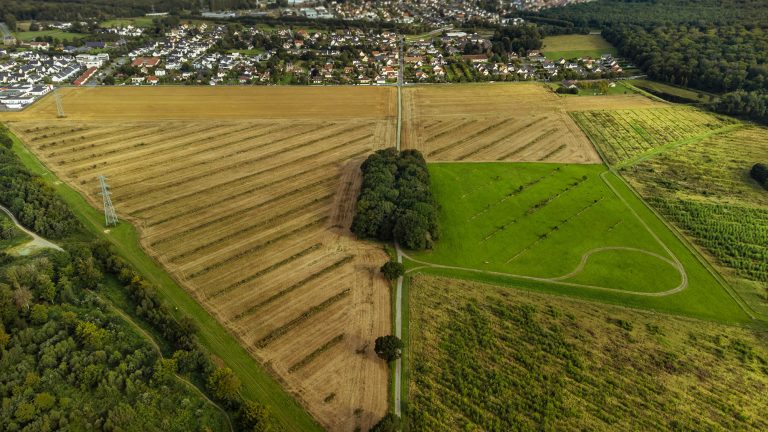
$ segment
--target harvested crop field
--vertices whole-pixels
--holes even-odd
[[[520,83],[515,84],[465,85],[461,86],[439,85],[406,88],[403,93],[404,116],[403,144],[405,148],[414,148],[422,151],[429,161],[537,161],[571,163],[599,163],[600,158],[588,139],[568,115],[567,110],[604,109],[654,106],[655,102],[639,95],[561,98],[540,84]]]
[[[96,208],[102,208],[96,177],[105,174],[112,188],[112,199],[120,217],[132,220],[141,230],[142,244],[191,294],[225,325],[260,362],[273,372],[325,427],[332,430],[368,429],[387,409],[387,366],[373,354],[373,339],[391,330],[389,286],[377,270],[388,256],[377,247],[354,239],[348,231],[359,184],[359,165],[371,151],[394,143],[394,96],[391,89],[364,89],[340,104],[338,89],[236,89],[223,89],[219,98],[210,96],[220,89],[135,89],[151,95],[143,109],[134,96],[123,105],[123,89],[68,90],[62,94],[67,119],[45,119],[55,108],[52,97],[18,115],[4,117],[14,132],[59,176],[82,192]],[[172,102],[154,100],[170,93]]]
[[[280,86],[264,87],[244,87],[240,86],[220,87],[200,86],[178,87],[165,86],[149,87],[134,87],[119,87],[64,88],[59,90],[67,118],[71,120],[168,120],[172,119],[189,120],[216,120],[289,119],[350,119],[381,118],[383,114],[394,115],[395,98],[391,89],[371,87],[297,88]],[[57,117],[54,95],[49,95],[22,112],[4,114],[9,120],[14,118],[36,120]]]

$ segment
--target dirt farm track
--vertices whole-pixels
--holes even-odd
[[[264,365],[278,377],[324,427],[338,431],[366,430],[387,411],[388,370],[373,352],[373,339],[391,332],[389,288],[378,269],[388,258],[379,245],[358,241],[348,232],[360,183],[359,165],[371,151],[395,145],[397,100],[395,87],[99,87],[59,89],[66,118],[58,118],[54,97],[50,95],[21,113],[0,113],[0,117],[51,170],[82,193],[97,208],[101,208],[97,175],[108,177],[119,217],[131,220],[140,229],[142,245]],[[567,113],[571,110],[653,107],[655,103],[640,96],[560,98],[537,84],[414,87],[403,90],[403,146],[420,149],[431,161],[547,161],[585,163],[600,162],[597,153]]]

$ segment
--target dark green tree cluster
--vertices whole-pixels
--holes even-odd
[[[394,148],[376,151],[362,164],[363,182],[357,202],[357,211],[352,224],[352,231],[358,236],[364,238],[374,238],[384,241],[395,240],[404,247],[416,250],[430,248],[439,235],[437,207],[430,188],[430,180],[426,162],[420,152],[413,150],[406,150],[399,153]]]
[[[632,59],[650,78],[696,89],[721,93],[739,90],[755,91],[768,89],[768,53],[763,49],[768,43],[768,35],[760,28],[749,29],[741,25],[719,25],[712,23],[704,23],[694,26],[683,24],[668,26],[617,25],[603,30],[603,36],[617,47],[622,55]]]
[[[757,163],[751,168],[750,173],[751,177],[768,190],[768,166],[762,163]]]
[[[87,0],[67,1],[45,0],[3,0],[0,7],[0,16],[8,15],[13,16],[20,21],[34,20],[39,21],[64,21],[83,20],[87,18],[100,19],[122,17],[142,16],[146,13],[153,12],[153,6],[159,12],[167,12],[178,13],[184,10],[188,10],[195,5],[200,5],[196,0],[166,0],[159,2],[148,0],[135,0],[128,2],[124,0]]]
[[[196,342],[194,336],[196,329],[193,319],[185,317],[177,321],[167,306],[160,300],[155,286],[149,282],[139,274],[121,258],[115,254],[109,244],[105,241],[98,241],[93,243],[93,256],[103,270],[114,276],[125,286],[125,290],[133,303],[135,313],[155,327],[167,341],[173,344],[175,349],[191,350],[196,348]]]
[[[704,22],[724,24],[742,24],[751,26],[763,24],[768,21],[768,11],[763,0],[600,0],[592,2],[570,5],[566,7],[546,9],[537,14],[531,14],[530,21],[536,21],[534,17],[547,18],[549,24],[582,28],[601,28],[609,25],[622,24],[637,24],[659,26],[674,24],[685,24],[696,25]]]
[[[387,413],[383,418],[370,429],[370,432],[399,432],[402,427],[402,423],[400,417],[392,413]]]
[[[388,335],[379,337],[375,341],[375,345],[374,350],[379,357],[389,362],[400,358],[402,350],[404,347],[403,341],[393,335]]]
[[[603,29],[602,35],[617,47],[621,55],[630,59],[652,79],[705,91],[725,94],[709,107],[721,113],[743,117],[762,122],[768,122],[768,95],[768,35],[765,25],[768,20],[768,11],[763,0],[706,0],[694,1],[664,0],[642,1],[601,0],[588,3],[543,11],[540,16],[570,24],[574,27],[595,27]]]
[[[4,125],[0,125],[0,146],[4,147],[7,149],[11,149],[13,144],[13,141],[10,135],[8,130]]]
[[[510,53],[523,54],[531,50],[537,50],[542,47],[543,39],[538,26],[532,25],[520,25],[518,26],[510,26],[498,28],[491,39],[492,47],[493,52],[505,58]]]
[[[29,172],[21,163],[12,151],[7,148],[0,146],[0,203],[9,209],[16,217],[22,225],[45,237],[54,238],[61,238],[71,234],[79,229],[80,224],[66,205],[56,195],[55,191],[37,176]]]
[[[405,274],[405,268],[403,264],[395,261],[389,261],[381,267],[381,271],[388,280],[393,280],[397,279]]]

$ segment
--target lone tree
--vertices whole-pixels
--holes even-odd
[[[381,267],[381,271],[388,280],[395,280],[401,276],[403,276],[405,272],[404,264],[393,261],[389,261]]]
[[[756,181],[767,189],[768,189],[768,166],[761,163],[756,163],[752,168],[750,172],[751,177],[756,180]]]
[[[401,428],[401,422],[400,417],[392,413],[388,413],[376,424],[370,429],[370,432],[398,432]]]
[[[208,378],[208,388],[212,393],[216,399],[224,401],[231,401],[236,399],[241,384],[239,378],[235,375],[231,369],[225,367],[215,369]]]
[[[374,350],[379,357],[389,362],[400,358],[402,350],[404,346],[403,342],[397,337],[392,335],[378,337],[375,341],[375,345]]]

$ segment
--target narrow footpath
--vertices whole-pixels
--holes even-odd
[[[34,250],[48,248],[60,251],[64,251],[61,247],[52,242],[47,240],[21,225],[14,215],[6,208],[0,205],[0,210],[5,213],[18,228],[26,234],[33,238],[32,240],[15,248],[16,249],[22,251],[27,251],[27,253],[19,253],[25,255]]]

